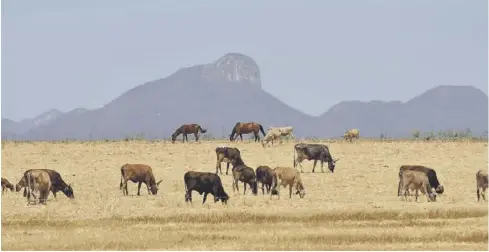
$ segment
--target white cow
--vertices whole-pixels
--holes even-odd
[[[280,137],[282,136],[286,136],[290,135],[291,137],[295,138],[293,134],[293,127],[290,126],[286,127],[270,127],[269,126],[268,131],[264,138],[262,142],[263,147],[265,147],[265,144],[268,144],[268,142],[272,141],[272,146],[273,144],[273,140],[279,139],[281,143],[281,141]]]

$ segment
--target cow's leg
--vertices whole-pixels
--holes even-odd
[[[124,189],[123,190],[125,191],[125,195],[128,195],[128,180],[125,180],[124,183]]]
[[[227,165],[226,174],[227,176],[228,174],[228,172],[230,164],[228,161],[226,167]]]
[[[247,185],[246,187],[247,183],[246,182],[242,183],[244,184],[244,194],[243,195],[247,194],[246,193],[246,189]],[[251,187],[251,186],[250,185],[250,187]]]
[[[264,187],[264,183],[262,181],[261,186],[263,196],[265,193]]]
[[[478,203],[480,200],[480,190],[478,184],[477,186],[477,197]]]
[[[313,167],[312,173],[313,172],[314,173],[315,172],[315,168],[317,163],[317,160],[314,160]]]
[[[142,181],[138,182],[138,191],[137,195],[140,196],[140,191],[142,183]],[[149,192],[149,189],[148,190]]]
[[[208,192],[205,192],[203,197],[203,201],[202,204],[204,204],[205,203],[207,198]]]
[[[289,184],[289,199],[291,199],[292,192],[293,186],[293,184]]]
[[[269,184],[266,185],[267,190],[267,194],[269,194],[271,190],[271,185]]]
[[[220,170],[220,164],[219,160],[217,160],[216,165],[216,174],[215,172],[216,176],[218,174],[218,170]],[[220,174],[222,175],[222,170]]]
[[[416,203],[419,195],[419,190],[417,189],[415,189],[415,201]],[[427,192],[424,193],[427,194]]]
[[[321,172],[324,173],[323,167],[324,165],[324,161],[325,160],[321,159]]]
[[[51,188],[52,193],[55,199],[56,199],[56,193],[57,191],[53,188]]]
[[[297,156],[296,163],[297,164],[299,164],[301,171],[302,174],[303,172],[303,168],[302,163],[303,159],[298,157]]]
[[[192,197],[191,192],[192,194],[192,190],[188,190],[185,195],[185,202],[192,202]]]
[[[483,188],[482,190],[482,194],[481,192],[483,200],[486,201],[486,197],[484,196],[486,196],[486,192],[487,188]]]

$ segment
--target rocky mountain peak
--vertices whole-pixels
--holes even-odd
[[[257,64],[251,57],[238,53],[228,53],[217,60],[213,64],[217,69],[221,76],[225,78],[227,81],[234,82],[246,82],[261,88],[261,83],[260,72],[259,68]]]

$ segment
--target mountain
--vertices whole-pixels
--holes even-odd
[[[404,103],[397,101],[386,102],[378,101],[363,102],[355,101],[348,101],[339,103],[320,116],[320,124],[332,132],[340,134],[347,128],[359,128],[362,136],[377,137],[382,133],[387,136],[402,137],[409,137],[415,129],[421,132],[436,132],[440,130],[452,130],[463,131],[469,128],[474,135],[481,135],[488,131],[488,97],[482,91],[471,86],[448,86],[442,85],[431,89],[420,95],[411,99]]]
[[[397,101],[388,102],[376,101],[365,102],[355,101],[340,102],[318,117],[307,115],[287,105],[262,89],[259,67],[253,59],[245,55],[237,53],[228,53],[214,62],[180,69],[168,77],[146,83],[129,90],[100,108],[92,110],[77,109],[64,113],[53,110],[38,117],[17,123],[7,119],[2,119],[2,137],[21,140],[52,140],[75,139],[81,140],[100,139],[118,139],[141,136],[147,139],[160,139],[167,138],[183,123],[197,123],[208,129],[207,135],[227,138],[236,122],[241,121],[255,121],[261,123],[265,129],[270,126],[293,125],[296,137],[338,137],[348,128],[360,128],[361,136],[376,137],[383,133],[391,137],[411,135],[413,129],[424,131],[443,129],[462,130],[469,127],[474,133],[487,131],[487,95],[470,86],[440,86],[430,90],[404,103]]]

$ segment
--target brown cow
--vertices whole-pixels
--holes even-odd
[[[39,203],[46,204],[47,199],[52,186],[51,179],[49,175],[46,171],[35,169],[37,170],[32,170],[28,172],[24,175],[27,183],[27,201],[30,205],[30,197],[32,196],[36,198],[35,192],[39,192]]]
[[[262,125],[255,122],[249,122],[245,123],[241,122],[238,122],[234,127],[230,135],[230,141],[234,141],[237,137],[239,135],[241,140],[243,140],[242,134],[246,134],[253,133],[255,142],[259,141],[260,139],[259,134],[260,130],[265,137],[266,134],[262,126]],[[234,137],[236,133],[236,138],[234,138]]]
[[[263,195],[265,194],[264,186],[267,190],[267,194],[269,194],[273,180],[273,169],[267,166],[258,166],[255,172],[256,173],[256,177],[257,183],[261,183],[261,187]]]
[[[142,183],[145,183],[147,187],[149,196],[150,194],[157,195],[158,187],[162,180],[156,183],[155,178],[153,174],[152,169],[150,166],[143,164],[129,164],[125,163],[121,168],[121,176],[120,189],[123,190],[123,195],[128,195],[127,183],[129,179],[130,180],[135,183],[138,183],[138,191],[137,195],[139,196]]]
[[[240,157],[240,150],[236,148],[232,147],[217,147],[215,150],[217,158],[216,169],[216,174],[217,174],[219,169],[221,175],[222,175],[221,164],[221,162],[226,162],[227,164],[226,175],[228,175],[229,166],[233,159]]]
[[[197,142],[199,138],[199,132],[201,133],[205,133],[208,131],[200,126],[201,125],[195,124],[185,124],[176,129],[176,130],[172,135],[172,143],[174,143],[178,135],[183,134],[182,138],[182,142],[184,142],[186,138],[187,142],[188,142],[188,138],[187,134],[194,134],[195,140]]]
[[[25,178],[26,173],[27,173],[34,170],[42,170],[46,172],[50,175],[51,183],[51,190],[53,194],[54,198],[56,198],[56,194],[58,191],[62,191],[68,198],[73,199],[74,199],[74,193],[71,184],[67,184],[62,178],[60,174],[56,171],[49,169],[30,169],[26,171],[25,171],[23,176],[16,186],[16,191],[18,192],[23,187],[26,187],[27,184],[24,178]],[[25,188],[24,189],[23,196],[26,197],[27,193]]]
[[[234,193],[236,189],[239,193],[238,182],[239,181],[243,182],[244,186],[244,195],[246,192],[246,185],[248,184],[252,190],[253,195],[257,195],[257,185],[255,171],[251,168],[245,165],[241,157],[238,157],[232,160],[233,167],[232,169],[233,179],[233,191]]]
[[[487,170],[479,170],[476,174],[477,195],[478,203],[480,200],[481,194],[484,201],[486,200],[485,194],[486,196],[486,191],[488,187],[488,175]],[[482,192],[479,190],[482,189]]]
[[[9,191],[14,191],[14,186],[6,179],[5,178],[1,178],[2,194],[7,190],[7,188],[11,190]]]
[[[270,195],[270,200],[272,197],[272,195],[277,195],[280,200],[280,188],[281,186],[285,187],[289,184],[289,198],[291,198],[292,192],[292,188],[295,187],[296,189],[296,194],[299,194],[300,198],[304,198],[305,194],[305,189],[301,179],[300,174],[296,169],[287,167],[276,167],[273,171],[272,193]]]
[[[408,190],[416,190],[415,201],[417,201],[418,197],[418,189],[427,196],[428,201],[436,202],[436,194],[432,190],[432,188],[429,182],[428,175],[422,171],[412,170],[401,170],[399,173],[399,177],[401,186],[400,191],[404,193],[404,197],[407,201],[407,194]]]

